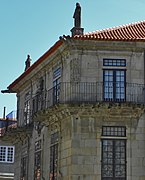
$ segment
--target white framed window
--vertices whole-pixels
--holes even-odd
[[[15,162],[14,161],[14,146],[0,146],[0,162],[11,163]]]

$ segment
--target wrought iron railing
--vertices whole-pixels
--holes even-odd
[[[29,111],[19,110],[17,114],[18,114],[18,119],[21,119],[21,124],[19,120],[19,125],[22,126],[28,126],[30,125],[35,114],[36,113],[40,110],[44,110],[49,108],[57,104],[77,104],[86,103],[109,102],[116,102],[121,103],[125,102],[139,104],[145,104],[145,90],[144,85],[140,84],[130,83],[123,84],[125,83],[111,83],[105,84],[100,82],[94,83],[87,83],[81,82],[83,83],[61,83],[58,85],[52,88],[47,91],[43,91],[38,93],[34,96],[33,95],[31,106],[29,109]]]
[[[145,90],[144,85],[132,83],[120,84],[122,83],[110,83],[106,84],[96,82],[98,83],[62,83],[57,86],[59,87],[56,86],[47,91],[40,93],[33,97],[33,109],[35,113],[39,110],[45,109],[50,107],[56,104],[71,103],[75,104],[76,103],[89,103],[104,102],[108,101],[109,102],[129,102],[133,103],[144,104],[145,102]]]

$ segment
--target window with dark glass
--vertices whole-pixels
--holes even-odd
[[[30,100],[28,100],[25,102],[24,113],[24,125],[26,125],[30,124]]]
[[[50,155],[50,179],[53,180],[57,180],[57,173],[58,159],[58,132],[54,133],[51,135],[51,140]]]
[[[125,67],[126,65],[126,60],[124,59],[103,59],[103,66],[112,66],[121,67]]]
[[[21,160],[21,180],[27,180],[27,157],[23,157]]]
[[[116,69],[119,67],[125,66],[126,65],[126,61],[124,60],[111,60],[111,62],[110,63],[110,59],[105,59],[103,62],[103,63],[105,67],[103,70],[103,78],[104,100],[107,101],[124,101],[126,97],[125,98],[126,90],[126,86],[125,88],[126,80],[126,73],[125,69]],[[113,67],[112,69],[108,68],[106,68],[112,65]],[[114,68],[115,66],[116,68]]]
[[[34,170],[34,180],[40,180],[41,178],[41,140],[37,141],[35,143],[35,155]]]
[[[109,136],[118,137],[116,136],[121,137],[126,137],[126,127],[122,126],[117,127],[111,126],[103,126],[102,129],[102,136]]]
[[[126,136],[126,128],[124,127],[109,127],[107,126],[102,128],[102,158],[101,163],[102,161],[101,172],[102,172],[101,174],[102,180],[126,180],[126,139],[123,138]]]
[[[60,96],[60,84],[61,72],[61,68],[60,67],[56,69],[53,74],[53,103],[55,104],[59,102]]]
[[[27,92],[25,96],[24,109],[24,125],[29,125],[31,120],[30,117],[31,116],[30,109],[30,92],[28,92],[28,94]]]

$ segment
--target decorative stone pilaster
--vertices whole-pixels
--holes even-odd
[[[81,62],[79,58],[75,58],[71,60],[70,67],[70,78],[71,82],[79,82],[81,77]]]
[[[69,53],[68,51],[64,52],[62,55],[62,59],[64,62],[68,59],[69,59],[70,54]]]
[[[107,103],[103,102],[105,103],[97,103],[93,105],[91,104],[71,105],[64,104],[64,105],[61,104],[49,109],[44,111],[40,111],[35,115],[34,120],[35,121],[43,122],[46,126],[53,125],[51,124],[57,123],[61,123],[62,120],[71,116],[79,118],[80,117],[88,117],[88,121],[90,117],[91,118],[95,118],[98,126],[101,126],[110,122],[118,123],[130,126],[130,124],[136,126],[137,122],[144,112],[145,107],[143,106],[132,104],[125,103],[121,104],[113,103]]]

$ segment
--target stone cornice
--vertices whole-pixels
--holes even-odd
[[[73,116],[77,116],[81,117],[83,116],[95,118],[100,119],[103,121],[129,121],[132,119],[138,120],[144,112],[145,107],[142,105],[127,103],[109,103],[103,102],[105,103],[97,103],[93,105],[92,104],[70,105],[65,104],[65,105],[60,104],[46,110],[40,111],[37,113],[35,115],[33,119],[35,121],[43,122],[46,125],[50,125],[56,122],[60,122],[65,118],[67,118]]]
[[[133,51],[140,52],[144,51],[144,46],[145,42],[137,42],[121,41],[102,41],[90,40],[86,40],[68,39],[69,43],[72,49],[77,50],[81,49],[86,50],[90,50],[88,49],[93,50],[110,50],[115,51],[113,50],[126,51]]]

